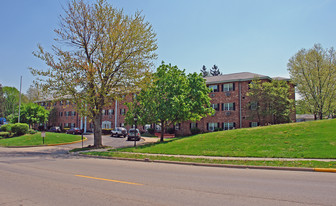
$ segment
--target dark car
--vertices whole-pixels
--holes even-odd
[[[47,131],[50,132],[57,132],[57,133],[61,132],[61,131],[60,127],[54,126],[56,127],[52,127]]]
[[[124,137],[124,139],[127,135],[127,131],[126,128],[120,127],[118,127],[114,129],[111,131],[111,137],[115,136],[120,137]]]
[[[139,141],[141,139],[139,130],[137,129],[130,129],[128,133],[128,137],[127,139],[128,141],[133,140]]]
[[[65,132],[68,134],[82,134],[83,132],[83,130],[79,128],[72,128],[68,130]]]

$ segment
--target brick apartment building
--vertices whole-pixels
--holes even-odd
[[[229,74],[224,75],[205,77],[207,86],[214,91],[209,94],[211,98],[211,103],[216,112],[214,115],[205,117],[199,121],[195,122],[186,121],[175,125],[176,134],[183,135],[191,134],[190,129],[194,127],[198,127],[202,131],[206,132],[215,130],[215,128],[219,128],[226,130],[259,126],[259,123],[257,119],[252,119],[249,115],[249,107],[250,101],[248,96],[246,95],[249,89],[249,83],[256,77],[263,81],[270,81],[273,79],[268,76],[246,72],[239,73]],[[85,117],[82,117],[76,113],[75,105],[72,104],[70,100],[65,100],[53,102],[50,100],[38,101],[39,104],[48,108],[54,107],[54,117],[56,118],[50,120],[48,124],[50,126],[59,126],[62,128],[67,128],[78,127],[87,131],[92,131],[93,125],[91,121]],[[128,129],[132,126],[125,125],[124,119],[127,111],[127,107],[124,103],[131,100],[132,96],[127,96],[124,100],[113,102],[102,111],[103,117],[102,128],[105,129],[118,127],[122,126]],[[143,126],[138,126],[139,129],[144,131],[149,127],[155,127],[155,125],[145,125]],[[291,98],[295,100],[294,85],[290,84],[292,92]],[[295,111],[294,110],[290,116],[291,121],[295,121]],[[288,79],[276,77],[277,80],[290,81]],[[159,129],[158,125],[155,129]]]

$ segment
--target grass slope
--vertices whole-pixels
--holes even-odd
[[[3,146],[34,146],[43,145],[42,137],[40,132],[39,132],[35,134],[28,134],[17,137],[2,139],[0,141],[0,145]],[[52,144],[68,143],[76,141],[81,140],[81,136],[67,134],[61,133],[54,133],[46,132],[45,142],[44,143],[45,145]]]
[[[327,120],[287,124],[275,125],[264,127],[249,128],[201,134],[171,141],[152,145],[135,148],[130,148],[120,149],[122,151],[146,153],[169,154],[201,155],[208,156],[221,156],[244,157],[263,157],[294,158],[336,158],[336,119],[331,120]]]

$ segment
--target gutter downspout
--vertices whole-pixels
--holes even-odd
[[[242,113],[241,108],[242,110],[241,103],[241,82],[239,82],[239,116],[240,128],[242,128]]]
[[[115,128],[117,128],[117,124],[118,124],[117,120],[118,116],[118,104],[117,106],[118,102],[119,101],[115,100]]]

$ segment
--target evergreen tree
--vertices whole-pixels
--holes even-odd
[[[208,72],[206,67],[204,64],[201,70],[201,73],[203,77],[205,77],[209,76],[209,72]]]
[[[210,69],[210,73],[212,76],[216,76],[221,75],[221,71],[220,73],[219,69],[217,65],[215,65]]]

